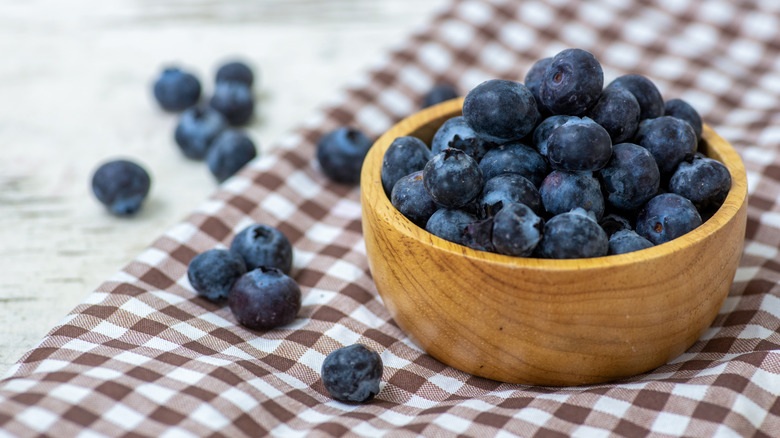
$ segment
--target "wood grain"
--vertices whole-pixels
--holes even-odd
[[[712,322],[730,289],[742,251],[745,232],[747,184],[743,163],[730,145],[705,125],[704,135],[709,155],[727,164],[734,182],[725,203],[714,216],[697,229],[673,241],[639,252],[591,259],[561,260],[518,258],[477,251],[439,239],[411,223],[393,208],[382,189],[380,174],[383,153],[396,136],[417,135],[427,141],[445,119],[460,114],[461,99],[423,111],[401,122],[379,139],[369,153],[362,171],[361,192],[363,227],[370,268],[379,293],[399,326],[430,354],[445,363],[469,373],[501,381],[545,385],[578,385],[608,381],[645,372],[664,364],[688,349]]]

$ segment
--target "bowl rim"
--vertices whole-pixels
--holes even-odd
[[[564,271],[609,268],[662,258],[685,247],[699,243],[723,227],[733,219],[747,200],[747,179],[745,167],[739,155],[733,147],[707,124],[703,126],[702,140],[706,142],[709,156],[723,163],[731,173],[732,185],[724,202],[714,214],[694,230],[670,241],[645,249],[629,253],[588,258],[566,259],[547,259],[528,257],[519,257],[477,250],[442,239],[411,222],[392,205],[381,184],[381,167],[384,153],[394,139],[403,135],[410,135],[437,119],[445,120],[462,114],[463,96],[421,110],[396,123],[374,142],[361,170],[361,200],[364,208],[373,208],[384,213],[377,216],[384,218],[386,222],[406,225],[393,227],[396,231],[421,244],[435,246],[443,251],[476,261],[500,264],[508,267],[536,269],[550,271]],[[718,156],[712,157],[713,152]]]

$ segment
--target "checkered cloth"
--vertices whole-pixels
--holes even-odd
[[[107,280],[15,365],[0,385],[0,436],[210,436],[305,435],[556,436],[780,436],[780,254],[780,155],[780,9],[776,1],[610,0],[485,1],[463,0],[453,2],[334,103],[280,143],[274,153],[257,160],[118,273]],[[375,136],[418,109],[421,95],[437,82],[449,81],[465,92],[483,80],[498,77],[521,80],[533,62],[570,46],[591,50],[604,65],[606,80],[633,71],[651,76],[666,98],[682,97],[699,109],[705,120],[738,149],[748,170],[750,198],[745,252],[732,289],[712,327],[684,354],[656,370],[615,383],[571,388],[531,387],[477,378],[444,365],[418,349],[394,323],[377,295],[368,270],[361,230],[358,190],[327,181],[312,160],[319,135],[341,125],[354,125]],[[266,332],[250,331],[238,325],[228,309],[196,297],[185,276],[189,259],[207,249],[227,246],[236,232],[255,221],[277,226],[295,246],[294,276],[303,290],[303,307],[293,324]],[[380,352],[385,368],[381,392],[373,402],[363,405],[344,404],[329,397],[318,375],[324,357],[335,348],[361,342]]]

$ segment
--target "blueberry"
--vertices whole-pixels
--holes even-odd
[[[208,167],[211,172],[219,182],[223,182],[234,174],[250,161],[256,157],[257,153],[255,145],[249,137],[241,131],[231,129],[224,131],[216,137],[206,156],[206,160]]]
[[[442,208],[439,208],[429,219],[425,227],[426,231],[438,237],[461,245],[465,243],[465,230],[468,225],[478,220],[475,216],[462,210]]]
[[[614,234],[619,231],[626,230],[632,230],[633,228],[629,219],[621,215],[613,213],[611,213],[602,217],[598,224],[602,227],[609,237]]]
[[[632,230],[620,230],[609,237],[609,254],[612,255],[623,254],[649,248],[653,246],[653,243],[638,234]]]
[[[246,267],[243,259],[238,253],[222,249],[211,249],[195,256],[189,263],[187,272],[188,280],[197,294],[206,298],[211,301],[218,302],[226,298],[232,286],[239,277],[246,273]]]
[[[461,116],[457,116],[449,119],[438,129],[433,138],[431,144],[431,150],[434,155],[448,148],[453,148],[462,150],[479,162],[486,152],[492,145],[477,135],[475,131],[466,123],[465,118]]]
[[[464,232],[463,245],[476,250],[491,252],[495,252],[495,250],[492,239],[493,227],[493,218],[491,217],[485,219],[476,221],[466,225]]]
[[[241,325],[254,330],[267,330],[290,323],[295,319],[301,307],[301,290],[295,281],[280,270],[272,267],[261,266],[247,272],[236,280],[228,295],[228,304],[232,313]]]
[[[713,159],[697,154],[689,161],[684,161],[680,163],[669,181],[669,191],[680,195],[688,199],[700,210],[705,210],[711,208],[718,208],[725,200],[731,187],[731,176],[725,165]]]
[[[691,158],[695,153],[697,146],[696,135],[689,123],[677,118],[669,116],[663,116],[658,118],[645,120],[641,122],[635,138],[635,142],[649,151],[655,160],[662,175],[671,174],[682,160]]]
[[[536,254],[542,258],[559,259],[598,257],[608,255],[608,236],[593,218],[592,213],[590,215],[579,207],[569,212],[560,214],[553,217],[545,223],[542,238],[537,248]]]
[[[538,187],[545,176],[549,171],[546,159],[534,149],[528,146],[518,142],[509,142],[488,151],[479,163],[483,176],[486,180],[505,173],[516,173],[525,177]]]
[[[599,182],[590,172],[568,172],[556,170],[548,175],[542,183],[539,191],[545,211],[552,216],[567,212],[578,207],[593,212],[597,220],[601,218],[604,212],[605,205]]]
[[[381,171],[381,180],[385,192],[389,197],[394,186],[399,179],[414,172],[422,170],[432,155],[431,151],[425,143],[417,137],[409,136],[405,136],[396,138],[384,153]]]
[[[631,143],[622,143],[613,146],[612,156],[606,166],[598,172],[603,184],[607,203],[614,208],[621,210],[635,210],[639,208],[657,193],[660,182],[660,173],[657,165],[653,157],[647,149]]]
[[[352,185],[359,183],[361,168],[366,155],[373,143],[362,131],[349,127],[341,127],[322,135],[317,144],[317,159],[324,174],[334,182]]]
[[[653,82],[643,75],[631,74],[621,76],[613,80],[606,88],[619,87],[624,88],[633,94],[640,106],[640,121],[660,117],[664,115],[664,101],[660,92]]]
[[[522,83],[499,79],[493,79],[482,83],[467,93],[463,105],[463,114],[469,126],[482,137],[491,142],[501,143],[513,140],[519,140],[532,131],[536,125],[540,116],[532,93]]]
[[[588,116],[603,127],[609,134],[613,144],[624,142],[633,138],[639,123],[640,111],[639,104],[633,94],[621,87],[611,87],[604,90],[594,106],[589,110]]]
[[[201,85],[198,79],[192,74],[174,67],[164,69],[154,84],[153,89],[154,96],[161,107],[167,111],[181,111],[194,105],[198,102],[201,94]]]
[[[175,140],[182,151],[188,158],[200,160],[205,157],[214,139],[228,126],[226,121],[222,115],[212,108],[199,106],[187,109],[180,116],[175,132]]]
[[[554,114],[579,115],[583,114],[595,103],[602,91],[604,79],[602,68],[597,59],[590,53],[581,49],[566,49],[555,55],[545,71],[540,84],[539,93],[542,104]]]
[[[254,111],[254,98],[251,90],[245,83],[234,81],[221,81],[216,83],[213,94],[209,102],[210,106],[220,112],[231,125],[244,125],[249,121]]]
[[[119,159],[110,161],[100,165],[93,175],[91,185],[93,192],[98,200],[107,207],[112,214],[119,216],[127,216],[136,213],[140,208],[149,191],[151,181],[148,173],[144,168],[132,161]]]
[[[446,207],[455,208],[465,205],[474,199],[481,191],[484,183],[482,173],[477,162],[466,153],[458,149],[449,148],[433,156],[423,168],[423,179],[425,187],[432,199],[439,204]]]
[[[492,242],[496,252],[507,255],[525,257],[532,255],[542,236],[544,221],[527,206],[521,203],[507,203],[493,218]]]
[[[538,152],[543,156],[547,157],[547,146],[550,135],[555,129],[571,120],[578,120],[579,118],[575,116],[561,115],[553,115],[543,120],[535,129],[532,136],[532,140]]]
[[[687,102],[681,99],[675,98],[677,99],[671,99],[665,102],[664,115],[676,117],[686,121],[690,124],[694,131],[697,139],[700,139],[702,135],[703,125],[702,120],[698,112]]]
[[[524,84],[533,95],[537,104],[537,108],[539,112],[543,117],[547,117],[550,112],[541,102],[540,94],[540,88],[545,72],[552,62],[553,58],[552,57],[548,57],[539,60],[534,63],[527,73],[524,79]]]
[[[378,353],[361,344],[356,344],[340,348],[328,354],[323,362],[321,372],[323,383],[328,392],[336,399],[346,402],[362,403],[367,402],[374,398],[380,391],[379,385],[383,374],[383,363]]]
[[[644,237],[656,245],[667,242],[683,235],[698,227],[702,222],[700,215],[691,201],[679,195],[672,193],[664,193],[656,196],[646,203],[637,216],[636,231],[640,236]]]
[[[428,220],[439,207],[430,197],[424,186],[422,171],[416,171],[398,180],[392,190],[391,197],[391,204],[408,219],[422,228],[424,228]]]
[[[262,266],[271,267],[280,269],[284,274],[289,274],[291,270],[293,253],[291,244],[285,235],[275,228],[262,224],[254,224],[245,228],[234,237],[231,243],[230,249],[243,257],[248,271]]]
[[[246,87],[251,88],[254,82],[254,74],[252,68],[245,63],[240,61],[233,61],[222,64],[217,70],[215,82],[236,82],[243,83]]]
[[[484,188],[480,194],[478,201],[480,208],[480,212],[485,216],[492,216],[502,209],[504,205],[515,202],[524,204],[531,208],[535,213],[540,214],[542,210],[542,204],[541,197],[537,188],[526,178],[518,174],[509,173],[496,176],[486,181]]]
[[[421,108],[426,108],[446,101],[458,97],[459,95],[456,89],[452,85],[445,83],[435,84],[423,97]]]
[[[547,149],[547,154],[551,167],[555,169],[570,171],[595,171],[605,166],[608,162],[611,156],[612,143],[609,135],[605,129],[589,118],[570,120],[552,131],[548,140]]]

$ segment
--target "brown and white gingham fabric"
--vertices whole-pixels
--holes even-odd
[[[330,105],[281,142],[274,154],[263,157],[227,183],[184,222],[174,227],[93,293],[14,366],[0,385],[0,437],[37,435],[71,437],[314,436],[610,436],[780,436],[780,154],[780,5],[777,1],[679,0],[596,1],[562,0],[457,0]],[[748,170],[750,199],[745,251],[730,294],[711,328],[686,353],[651,372],[615,383],[569,388],[535,387],[501,383],[472,376],[446,366],[422,352],[396,327],[378,296],[368,271],[361,231],[358,189],[328,182],[314,164],[315,142],[322,133],[342,125],[354,125],[375,136],[418,108],[421,95],[439,80],[451,82],[464,92],[486,79],[497,77],[521,80],[533,62],[569,46],[591,50],[604,65],[606,80],[633,71],[651,76],[667,98],[680,97],[692,103],[715,129],[738,149]],[[295,245],[294,276],[303,290],[303,308],[293,324],[264,333],[238,326],[228,309],[196,297],[186,279],[186,265],[196,253],[228,245],[235,233],[254,221],[277,226]],[[318,375],[324,357],[335,348],[361,342],[380,352],[385,367],[381,392],[372,403],[350,406],[330,399]]]

